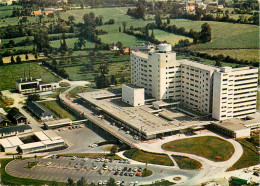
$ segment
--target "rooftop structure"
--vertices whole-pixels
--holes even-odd
[[[0,137],[12,136],[15,135],[27,133],[32,132],[32,128],[28,125],[18,125],[16,126],[12,126],[8,127],[0,128]]]
[[[195,121],[183,122],[176,120],[168,121],[148,111],[149,110],[154,110],[148,108],[153,106],[149,105],[145,105],[136,107],[133,107],[121,101],[118,95],[112,93],[106,90],[101,90],[99,91],[89,92],[83,93],[79,93],[78,95],[84,103],[86,105],[89,107],[99,111],[101,113],[114,121],[119,123],[123,126],[128,130],[139,134],[140,130],[142,133],[142,137],[146,139],[150,139],[154,138],[163,133],[175,131],[190,126],[202,124],[202,122]],[[96,95],[102,95],[102,99],[101,99]]]
[[[70,125],[72,122],[73,121],[69,118],[66,118],[57,120],[46,121],[44,124],[45,128],[50,129],[58,128],[61,127]]]
[[[29,78],[21,78],[20,80],[16,81],[16,88],[19,92],[24,94],[28,93],[32,93],[48,91],[54,90],[58,88],[59,88],[59,83],[57,82],[43,83],[41,79],[40,78],[36,79],[34,79],[31,77]]]
[[[122,99],[124,102],[129,104],[133,106],[139,106],[144,105],[144,100],[145,96],[144,93],[144,88],[141,88],[136,86],[132,84],[125,84],[123,85],[122,86]]]
[[[48,120],[53,118],[53,116],[50,111],[49,111],[40,104],[38,102],[30,101],[32,102],[27,102],[27,108],[32,112],[39,118],[42,120]]]

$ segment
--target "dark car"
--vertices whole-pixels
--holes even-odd
[[[120,174],[119,173],[119,171],[117,171],[113,174],[116,175]]]
[[[130,168],[129,167],[128,172],[131,172],[132,170],[132,168]]]
[[[127,169],[127,167],[125,167],[124,166],[123,171],[126,171]]]
[[[138,170],[138,172],[142,172],[142,168],[140,167]]]
[[[61,156],[60,155],[56,155],[56,157],[58,160]]]
[[[127,176],[130,174],[127,172],[126,171],[124,175]]]
[[[120,171],[120,176],[123,176],[124,174],[123,170],[121,173]]]

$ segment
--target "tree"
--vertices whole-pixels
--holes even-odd
[[[71,24],[73,24],[75,20],[75,17],[73,15],[69,15],[71,16],[68,16],[68,19]]]
[[[115,75],[112,75],[110,79],[111,84],[116,85],[117,83],[117,81]]]
[[[18,55],[16,58],[16,62],[19,64],[22,62],[21,59],[22,58]]]
[[[200,37],[200,41],[203,43],[210,42],[211,40],[211,28],[209,24],[208,23],[204,23],[201,27]]]
[[[4,65],[3,60],[1,54],[0,56],[0,66],[3,66]]]
[[[43,15],[39,15],[38,17],[39,19],[39,23],[42,23],[42,21],[44,18],[44,16]]]
[[[35,163],[37,159],[37,155],[34,155],[35,161]]]
[[[79,48],[81,50],[83,46],[85,47],[86,42],[84,38],[83,37],[79,37],[78,39],[74,44],[74,49],[75,47],[75,46]]]
[[[152,28],[152,31],[151,36],[152,40],[155,40],[154,30]]]
[[[25,54],[25,58],[27,62],[29,58],[28,55],[28,54]]]
[[[68,186],[74,186],[74,182],[73,179],[69,178],[68,177],[67,183],[68,181]]]
[[[111,177],[110,178],[108,181],[107,185],[110,186],[116,186],[117,185],[115,179]]]
[[[215,64],[215,66],[220,67],[222,66],[222,64],[218,59]]]
[[[118,152],[118,147],[115,145],[114,144],[110,150],[110,153],[113,155]]]
[[[86,178],[82,176],[81,179],[80,178],[77,182],[77,186],[87,186],[88,184],[87,185],[87,180],[84,179]]]
[[[39,101],[40,99],[40,95],[38,94],[30,94],[29,96],[28,94],[27,102],[34,101]]]
[[[168,18],[167,16],[167,24],[169,25],[171,21],[169,16]]]
[[[15,64],[15,61],[13,56],[11,56],[11,64]]]
[[[127,22],[125,21],[122,22],[123,28],[124,29],[123,32],[127,31],[126,30],[126,28]]]

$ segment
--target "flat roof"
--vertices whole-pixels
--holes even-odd
[[[144,88],[136,86],[136,85],[129,83],[128,84],[124,84],[124,85],[133,89],[144,89]]]
[[[41,142],[45,145],[55,144],[60,143],[64,143],[64,140],[63,139],[59,139],[57,140],[52,141],[50,140],[43,141]]]
[[[211,71],[217,70],[218,72],[220,69],[220,68],[204,64],[197,61],[193,61],[186,59],[182,59],[180,60],[176,60],[178,61],[184,65],[194,66],[192,67],[197,68],[198,68]]]
[[[18,146],[24,144],[17,136],[15,136],[7,138],[8,141],[14,146]]]
[[[14,146],[6,139],[0,139],[0,144],[5,148],[11,148]]]
[[[25,144],[18,146],[23,150],[34,148],[41,147],[45,147],[45,145],[41,142],[35,142],[31,143]]]
[[[54,125],[58,125],[67,123],[71,123],[73,121],[69,118],[66,118],[57,120],[46,121],[44,124],[48,126]]]
[[[148,135],[157,134],[163,132],[171,131],[176,129],[183,128],[184,125],[177,125],[182,122],[180,121],[168,122],[168,121],[147,111],[146,105],[135,107],[130,106],[122,101],[121,98],[102,99],[102,100],[95,99],[96,95],[101,91],[103,95],[106,90],[105,90],[100,90],[100,91],[80,93],[79,92],[78,96],[87,101],[95,105],[107,113],[127,124],[136,130],[141,130]],[[201,123],[197,121],[194,122],[188,121],[190,122],[185,123],[185,126]]]
[[[45,130],[47,131],[43,131],[43,132],[49,139],[53,141],[56,140],[60,139],[62,138],[53,131],[51,130]]]
[[[138,51],[139,52],[131,52],[137,56],[148,60],[148,53],[146,53]]]
[[[243,130],[241,129],[245,129],[248,128],[243,125],[244,121],[243,123],[240,119],[233,118],[231,119],[225,120],[218,122],[212,122],[213,124],[218,125],[232,131]]]
[[[49,140],[49,138],[45,133],[41,132],[35,132],[35,136],[40,140],[42,141]]]

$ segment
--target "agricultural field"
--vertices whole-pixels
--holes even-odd
[[[160,41],[165,41],[165,40],[169,43],[173,45],[173,46],[179,42],[179,40],[183,40],[188,39],[191,43],[193,40],[193,39],[188,37],[177,35],[161,30],[157,29],[155,29],[154,32],[155,38],[159,40]],[[149,34],[151,35],[151,31],[152,32],[151,30]]]
[[[6,63],[10,63],[11,61],[11,56],[7,56],[9,57],[3,57],[3,62]],[[35,60],[35,56],[32,54],[28,54],[28,61],[33,60]],[[25,54],[21,54],[21,55],[18,56],[20,56],[22,61],[26,61],[25,57],[26,55]],[[38,57],[38,59],[45,59],[46,57],[42,54],[41,53]],[[14,60],[16,60],[16,58],[18,55],[14,55]]]
[[[139,45],[146,42],[146,41],[139,39],[134,36],[129,35],[124,33],[118,33],[120,32],[116,33],[115,33],[104,35],[99,36],[99,37],[103,43],[109,44],[113,43],[117,43],[115,42],[119,41],[123,43],[123,47],[128,47],[136,45]]]
[[[195,46],[190,47],[190,49],[197,49],[220,48],[248,48],[257,49],[259,46],[259,39],[258,37],[259,33],[258,26],[254,25],[242,24],[237,24],[220,22],[208,21],[194,21],[183,19],[171,19],[171,25],[176,25],[179,29],[179,27],[183,27],[187,30],[188,30],[192,29],[196,31],[200,31],[201,29],[201,25],[206,22],[211,26],[212,32],[212,42],[204,44],[200,44]]]
[[[74,47],[74,43],[79,39],[77,38],[70,38],[66,39],[66,41],[67,47],[73,49]],[[55,41],[50,41],[50,45],[53,47],[58,48],[60,47],[60,40],[53,40]],[[95,46],[95,44],[91,42],[86,41],[86,46],[84,47],[89,48],[94,48]]]
[[[212,50],[209,49],[205,50],[196,50],[202,53],[206,53],[212,55],[217,55],[221,54],[225,56],[231,56],[229,57],[234,58],[246,60],[255,62],[259,61],[259,56],[258,49],[230,49],[216,50]]]
[[[48,70],[47,70],[38,64],[36,63],[21,63],[23,64],[18,64],[1,66],[0,69],[0,91],[4,90],[13,89],[15,88],[15,81],[20,79],[20,78],[24,77],[24,73],[25,71],[28,78],[28,73],[30,69],[30,71],[31,77],[36,78],[42,78],[43,82],[47,82],[58,81],[59,79],[55,76]]]

